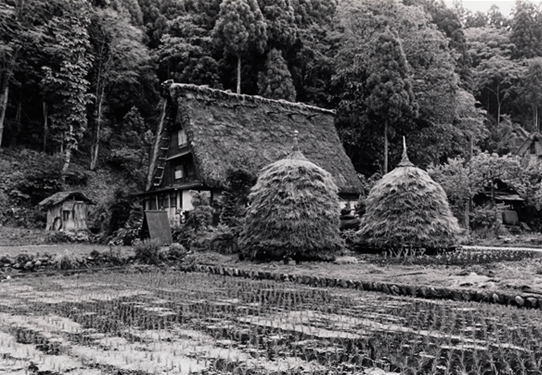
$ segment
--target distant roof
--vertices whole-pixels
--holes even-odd
[[[520,147],[519,147],[515,153],[515,154],[520,156],[524,156],[529,152],[531,144],[534,142],[542,142],[542,136],[539,132],[535,132],[531,134],[530,134]]]
[[[334,178],[340,193],[350,193],[357,194],[361,189],[361,183],[351,161],[347,155],[339,138],[334,123],[334,111],[304,104],[233,93],[201,86],[185,84],[172,84],[169,89],[170,96],[175,99],[178,106],[176,123],[181,125],[186,131],[196,167],[203,183],[210,187],[222,188],[229,169],[244,168],[256,174],[265,166],[284,158],[291,153],[294,143],[294,131],[298,131],[299,149],[307,159],[329,172]]]
[[[41,206],[47,206],[45,207],[56,205],[68,200],[84,201],[89,204],[95,204],[92,200],[86,197],[82,192],[73,191],[71,192],[59,192],[49,197],[38,203]]]

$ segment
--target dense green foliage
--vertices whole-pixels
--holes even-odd
[[[540,128],[539,102],[542,89],[541,9],[528,0],[517,1],[515,11],[508,16],[493,6],[486,14],[469,12],[458,2],[450,9],[440,0],[367,0],[363,1],[293,0],[51,0],[8,0],[0,3],[0,148],[27,149],[47,153],[59,163],[49,177],[58,180],[57,190],[73,184],[69,177],[83,168],[99,173],[119,173],[134,192],[142,190],[159,111],[159,83],[168,79],[279,99],[294,100],[337,110],[337,128],[347,152],[359,172],[368,176],[394,167],[400,159],[400,136],[407,136],[412,161],[420,167],[437,166],[455,158],[465,161],[472,149],[473,155],[486,151],[503,155],[518,148],[516,140]],[[32,194],[13,196],[13,181],[3,180],[1,200],[28,206],[40,198]],[[42,171],[49,170],[49,156],[45,157]],[[528,190],[537,196],[534,182]]]

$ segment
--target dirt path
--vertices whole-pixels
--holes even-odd
[[[15,257],[20,254],[43,254],[47,253],[52,255],[68,251],[77,256],[85,256],[89,254],[94,250],[101,252],[105,252],[110,251],[110,247],[106,245],[92,244],[59,243],[61,244],[34,244],[18,246],[0,246],[0,257],[4,255]],[[120,250],[122,254],[129,255],[133,254],[131,247],[125,246],[116,246],[114,250]]]
[[[525,251],[542,252],[542,248],[536,247],[527,247],[517,246],[513,247],[499,246],[462,246],[463,249],[468,250],[488,250],[503,251],[516,250]]]

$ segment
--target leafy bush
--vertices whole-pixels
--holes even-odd
[[[344,241],[347,248],[347,249],[351,250],[355,250],[357,245],[357,237],[356,230],[354,229],[347,229],[340,232],[341,237]]]
[[[182,245],[178,243],[172,243],[169,247],[168,249],[167,256],[169,260],[181,260],[185,258],[188,253],[187,249]]]
[[[177,242],[184,246],[185,248],[190,250],[192,247],[192,243],[196,240],[197,236],[196,232],[192,226],[186,224],[177,225],[172,228],[172,237],[174,242]]]
[[[188,218],[185,223],[187,227],[193,228],[195,232],[206,229],[211,223],[213,210],[210,205],[209,198],[206,192],[191,191],[192,199],[193,210],[189,212]]]
[[[471,225],[475,235],[481,238],[493,238],[503,233],[504,228],[502,222],[502,215],[503,205],[497,205],[491,206],[485,205],[487,206],[476,206],[473,210],[470,216]]]
[[[138,243],[134,246],[135,258],[142,263],[147,264],[158,264],[166,259],[163,253],[164,252],[160,252],[161,247],[161,243],[157,240],[152,240],[148,239]]]
[[[47,243],[90,243],[92,238],[87,231],[68,232],[62,231],[52,231],[45,239],[46,244]]]
[[[116,245],[122,245],[129,246],[133,245],[138,238],[139,240],[143,222],[144,211],[138,199],[123,188],[120,188],[115,191],[114,195],[110,200],[103,202],[99,206],[92,214],[91,227],[94,232],[101,232],[101,243],[107,243],[111,242]]]
[[[238,253],[239,250],[238,245],[238,240],[239,234],[237,230],[225,225],[220,224],[216,227],[210,227],[205,232],[201,232],[197,234],[191,244],[191,249],[195,251],[204,251],[208,250],[223,254],[229,254]]]

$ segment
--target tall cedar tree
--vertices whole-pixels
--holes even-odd
[[[542,56],[542,27],[540,24],[541,15],[537,8],[531,2],[523,0],[518,0],[516,3],[515,14],[513,18],[512,27],[511,40],[516,46],[514,57],[518,59],[523,58],[532,58],[538,56]]]
[[[267,25],[268,43],[271,48],[276,48],[284,50],[290,47],[295,43],[297,34],[297,28],[295,24],[295,16],[294,9],[290,0],[260,0],[259,3]]]
[[[78,148],[78,144],[87,128],[87,121],[86,106],[89,98],[88,94],[90,83],[86,78],[91,67],[92,58],[89,52],[90,48],[88,28],[90,22],[88,4],[83,1],[73,1],[68,4],[64,4],[46,26],[47,40],[47,47],[46,52],[50,59],[50,66],[43,67],[44,73],[42,85],[47,86],[49,92],[54,92],[56,97],[52,107],[51,120],[52,124],[51,128],[60,136],[61,148],[64,158],[64,162],[62,170],[63,183],[71,161],[72,152]]]
[[[370,59],[372,63],[368,67],[368,76],[366,84],[369,94],[365,101],[369,114],[376,121],[381,121],[384,126],[383,130],[384,142],[384,174],[388,171],[388,135],[404,123],[417,116],[418,109],[413,92],[409,66],[400,40],[388,29],[374,37]]]
[[[201,26],[196,23],[197,18],[191,14],[180,16],[169,22],[167,33],[162,36],[161,43],[156,52],[159,62],[159,77],[160,81],[164,81],[168,79],[172,79],[176,82],[204,85],[220,89],[222,89],[219,65],[212,55],[213,50],[212,46],[213,44],[212,39],[209,34],[209,30]]]
[[[275,99],[283,99],[294,102],[296,98],[296,92],[293,84],[292,77],[288,68],[287,64],[280,51],[276,49],[272,49],[268,54],[264,69],[263,71],[258,74],[258,94],[264,97]]]
[[[241,58],[243,54],[247,53],[253,48],[259,53],[263,53],[267,44],[267,35],[266,24],[258,4],[256,0],[223,0],[220,7],[219,17],[213,30],[213,37],[223,48],[227,54],[235,56],[237,60],[237,79],[236,92],[241,94]]]

